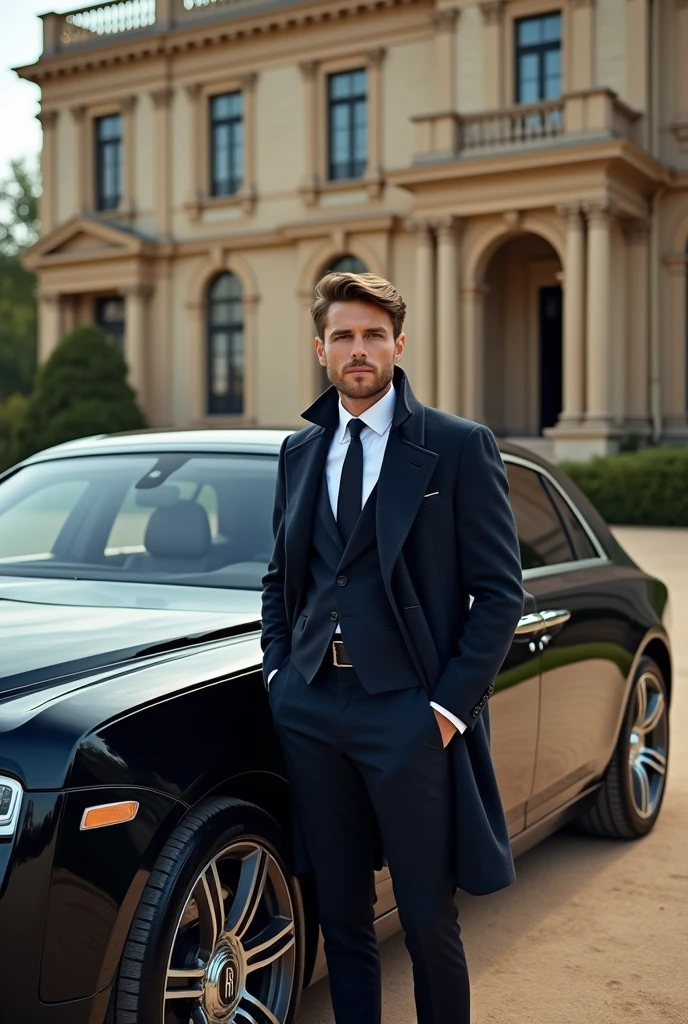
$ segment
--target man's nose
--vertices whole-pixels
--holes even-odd
[[[354,339],[353,339],[350,353],[351,357],[359,357],[367,354],[367,350],[363,334],[359,335],[355,335]]]

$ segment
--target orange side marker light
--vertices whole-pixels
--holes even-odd
[[[80,829],[88,830],[130,821],[134,819],[138,811],[139,803],[135,801],[124,801],[91,807],[86,809],[83,814]]]

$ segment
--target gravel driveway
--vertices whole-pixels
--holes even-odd
[[[474,1024],[688,1024],[688,530],[617,528],[614,533],[642,568],[663,578],[671,589],[673,615],[674,695],[671,718],[672,750],[667,793],[657,827],[645,840],[631,843],[601,841],[571,834],[557,834],[517,860],[517,882],[506,891],[484,898],[460,897],[461,916],[473,986]],[[384,1024],[415,1024],[410,965],[400,933],[383,945],[384,983]],[[305,992],[298,1024],[332,1024],[333,1020],[326,981]]]

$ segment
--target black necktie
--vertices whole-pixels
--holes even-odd
[[[345,547],[348,542],[362,509],[363,475],[363,453],[360,434],[365,424],[359,419],[353,418],[349,420],[348,427],[351,439],[343,465],[339,489],[337,507],[337,522]]]

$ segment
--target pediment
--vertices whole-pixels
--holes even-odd
[[[139,256],[151,248],[151,243],[131,232],[114,225],[106,224],[84,217],[76,217],[61,225],[45,235],[24,254],[23,261],[26,268],[35,271],[41,269],[51,264],[78,263],[85,258],[89,260]]]

